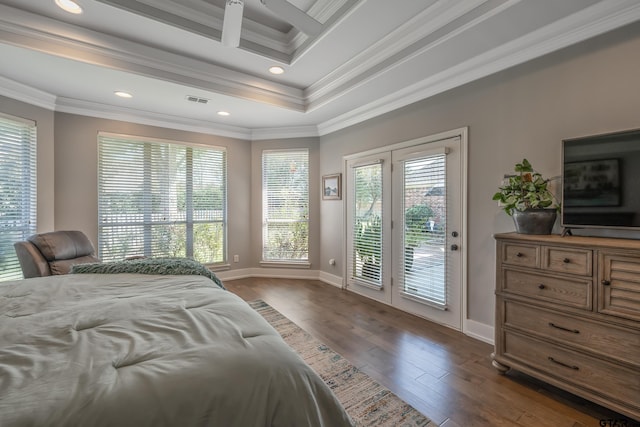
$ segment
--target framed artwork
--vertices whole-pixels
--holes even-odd
[[[341,175],[339,172],[338,174],[324,175],[322,178],[322,200],[341,200]]]
[[[620,185],[620,172],[618,159],[597,159],[599,160],[573,162],[565,164],[564,176],[564,203],[565,207],[600,206],[618,206],[621,204]]]

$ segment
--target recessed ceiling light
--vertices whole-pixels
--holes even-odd
[[[132,98],[132,96],[130,93],[122,91],[116,91],[113,93],[117,96],[124,98]]]
[[[70,0],[55,0],[55,2],[59,7],[67,12],[74,14],[80,14],[82,13],[82,9],[80,5],[74,1]]]
[[[269,68],[269,72],[276,75],[282,74],[284,73],[284,69],[282,67],[278,66],[273,66]]]
[[[219,111],[216,113],[220,116],[230,116],[230,113],[226,111]]]

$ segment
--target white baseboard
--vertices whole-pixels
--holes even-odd
[[[302,269],[282,268],[250,268],[246,269],[218,271],[214,273],[223,281],[254,277],[274,278],[293,279],[300,279],[319,280],[320,272],[317,270]]]
[[[219,279],[224,282],[226,280],[234,280],[239,279],[248,278],[252,277],[251,269],[239,269],[235,270],[213,271]]]
[[[254,277],[275,278],[292,279],[303,279],[318,280],[319,274],[318,270],[303,269],[285,268],[251,268],[251,276]]]
[[[331,285],[337,287],[341,289],[343,288],[343,280],[341,276],[337,276],[320,270],[318,280]]]
[[[494,345],[494,327],[470,319],[466,319],[465,329],[463,332],[467,335],[471,337],[487,343],[493,345]]]

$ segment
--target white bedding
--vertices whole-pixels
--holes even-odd
[[[155,276],[131,274],[77,274],[0,283],[0,426],[297,426],[344,426],[352,424],[338,401],[321,379],[291,350],[268,323],[237,296],[214,285],[210,279],[200,276]]]

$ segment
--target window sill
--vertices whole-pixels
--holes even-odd
[[[230,269],[230,264],[205,264],[205,267],[214,272],[219,271],[225,271]]]
[[[292,261],[261,261],[260,264],[261,267],[270,268],[296,268],[300,269],[304,268],[308,269],[311,267],[311,263],[307,261],[298,261],[300,262]]]

